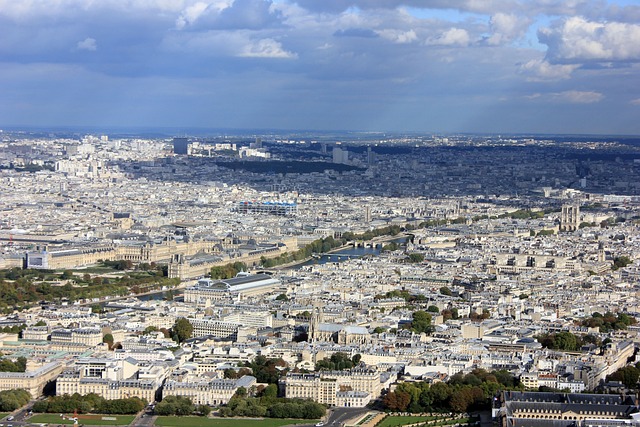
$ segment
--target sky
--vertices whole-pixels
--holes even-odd
[[[376,131],[601,134],[640,134],[640,0],[6,0],[0,0],[0,127],[58,127],[62,126],[335,130]]]

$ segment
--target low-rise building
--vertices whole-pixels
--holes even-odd
[[[170,396],[181,396],[190,398],[193,403],[197,405],[206,405],[215,406],[227,404],[239,387],[243,387],[247,389],[256,384],[256,377],[246,375],[238,379],[222,379],[216,378],[212,379],[200,376],[186,376],[178,380],[168,379],[164,385],[163,390],[163,397]]]
[[[382,391],[382,386],[380,372],[375,369],[365,368],[354,368],[346,371],[323,371],[309,374],[289,373],[282,379],[280,385],[284,387],[285,397],[308,399],[331,406],[349,406],[366,405],[372,399],[379,397]],[[344,394],[351,391],[351,394]]]

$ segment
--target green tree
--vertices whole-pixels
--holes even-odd
[[[286,294],[282,293],[284,294],[279,294],[275,299],[275,300],[280,301],[288,301],[289,299]]]
[[[193,331],[193,326],[187,318],[181,317],[176,320],[172,329],[172,335],[177,342],[181,343],[188,339],[192,337]]]
[[[614,260],[612,270],[616,270],[620,268],[623,268],[627,266],[632,263],[631,259],[627,256],[618,256],[620,257],[615,257]]]
[[[410,327],[414,332],[419,333],[431,333],[431,321],[432,319],[431,314],[421,310],[412,313],[412,321]]]
[[[638,386],[638,381],[640,377],[640,369],[633,366],[626,366],[619,369],[607,377],[607,381],[615,381],[622,382],[627,388],[636,389]]]
[[[430,305],[427,309],[428,312],[435,313],[440,313],[440,311],[438,307],[434,305]]]
[[[190,415],[194,412],[195,408],[190,398],[185,397],[181,396],[167,396],[160,402],[156,405],[154,410],[156,414],[161,415],[180,415],[178,416]]]
[[[246,397],[247,395],[247,391],[245,387],[238,387],[234,395],[235,396],[241,398]]]
[[[453,295],[451,290],[448,287],[444,286],[439,289],[441,290],[439,290],[442,295],[451,296]]]
[[[398,391],[393,391],[386,394],[383,398],[383,403],[385,407],[393,411],[405,411],[408,407],[411,401],[411,397],[408,392]]]
[[[317,361],[315,367],[316,371],[325,370],[343,370],[350,369],[354,367],[359,361],[361,357],[359,354],[350,359],[346,353],[340,352],[336,352],[329,358],[325,358],[319,361]],[[358,362],[355,362],[356,359]]]
[[[112,348],[114,343],[114,338],[112,334],[108,333],[103,336],[103,340],[102,341],[103,343],[107,343],[109,346],[109,348]]]
[[[266,387],[265,387],[260,396],[266,399],[272,399],[270,400],[277,398],[278,390],[278,388],[276,384],[270,384]]]
[[[201,416],[206,417],[211,413],[211,407],[210,407],[206,405],[198,405],[196,408],[196,412],[201,415]]]
[[[410,263],[420,263],[424,261],[424,255],[420,253],[412,253],[409,255],[409,259]]]
[[[31,399],[30,393],[22,389],[14,389],[10,390],[0,391],[0,411],[6,412],[10,412],[15,410],[27,404]]]

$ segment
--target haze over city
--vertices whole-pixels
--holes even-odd
[[[0,427],[80,425],[214,427],[232,426],[369,427],[430,426],[529,427],[640,427],[640,4],[625,0],[0,0]]]
[[[414,0],[308,0],[108,1],[63,0],[57,1],[0,1],[0,25],[4,32],[0,44],[0,127],[38,126],[163,127],[377,130],[444,132],[502,132],[640,134],[640,87],[638,67],[640,56],[640,7],[633,1],[556,0],[468,1]]]

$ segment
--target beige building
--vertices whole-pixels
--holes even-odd
[[[102,343],[103,336],[101,328],[97,327],[86,327],[88,328],[56,329],[51,332],[51,341],[54,343],[71,343],[84,345],[90,347],[94,347]]]
[[[232,341],[236,341],[238,337],[238,332],[240,328],[240,325],[234,323],[224,322],[218,320],[207,318],[202,319],[188,318],[193,327],[193,336],[195,337],[212,336],[216,338],[226,338]]]
[[[573,259],[566,257],[548,255],[503,253],[494,255],[489,268],[489,272],[502,273],[519,273],[529,271],[545,271],[549,272],[558,271],[565,272],[582,271],[582,266],[579,260]]]
[[[186,279],[204,276],[210,272],[211,267],[224,265],[228,263],[237,261],[242,262],[249,266],[255,266],[260,264],[263,258],[274,258],[285,252],[296,250],[298,246],[297,237],[282,237],[266,242],[264,247],[258,247],[254,250],[242,251],[238,249],[240,245],[239,240],[228,237],[218,240],[208,240],[181,242],[171,239],[166,239],[160,242],[128,242],[124,244],[115,245],[111,244],[98,247],[67,247],[39,246],[35,251],[31,251],[26,254],[26,263],[28,268],[37,269],[70,269],[95,264],[102,260],[127,260],[135,264],[140,263],[168,263],[168,277]],[[238,257],[231,259],[222,257],[223,250],[238,250]],[[18,258],[21,267],[22,260]]]
[[[31,326],[26,328],[22,332],[22,338],[26,340],[42,341],[46,341],[49,336],[49,328],[46,326]]]
[[[170,396],[181,396],[190,398],[194,404],[215,406],[227,404],[239,387],[243,387],[248,390],[252,386],[256,384],[256,377],[246,375],[237,380],[225,379],[211,379],[201,376],[187,376],[179,380],[168,379],[163,388],[163,397]]]
[[[55,380],[58,375],[63,371],[63,365],[59,362],[51,362],[36,369],[24,372],[0,372],[0,391],[19,389],[24,389],[28,391],[34,399],[43,395],[43,390],[47,384]]]
[[[608,426],[637,425],[634,414],[638,413],[638,407],[632,396],[594,394],[548,393],[505,391],[501,395],[498,401],[501,405],[499,409],[494,405],[494,416],[498,417],[500,427],[532,426]]]
[[[323,312],[321,307],[314,307],[309,323],[308,338],[310,342],[332,342],[343,345],[356,344],[366,344],[371,342],[371,336],[365,327],[327,323],[323,323]]]
[[[94,393],[108,400],[127,398],[136,396],[149,402],[153,402],[157,399],[161,385],[168,373],[167,369],[159,365],[142,365],[132,359],[119,360],[99,358],[82,358],[76,360],[75,365],[66,369],[61,373],[56,382],[56,395],[71,395],[75,393],[82,395]]]
[[[380,372],[374,369],[355,368],[350,370],[340,371],[323,371],[309,374],[293,373],[288,373],[285,378],[281,379],[281,384],[284,388],[286,398],[295,398],[310,399],[320,403],[332,406],[354,406],[379,397],[382,391]],[[357,393],[345,394],[345,392],[359,392]]]

